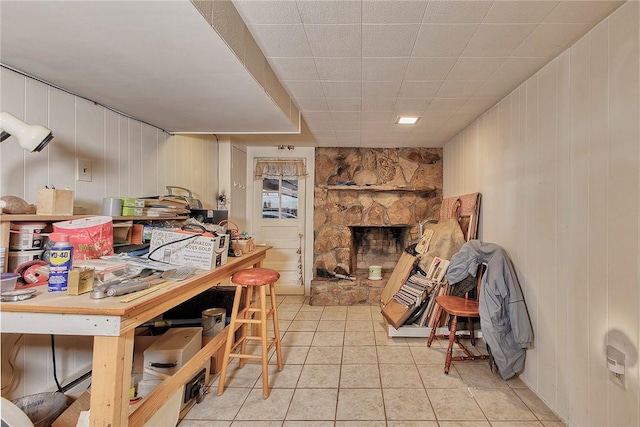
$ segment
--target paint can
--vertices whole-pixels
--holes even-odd
[[[211,308],[203,311],[202,314],[202,318],[203,336],[208,337],[206,336],[212,337],[217,335],[223,330],[225,326],[226,314],[226,310],[222,308]]]

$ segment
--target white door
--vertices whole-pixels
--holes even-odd
[[[281,277],[276,286],[276,292],[280,295],[289,295],[304,294],[303,271],[303,237],[305,221],[304,182],[295,178],[282,177],[277,179],[266,178],[261,181],[254,181],[254,191],[253,206],[255,230],[255,241],[274,247],[267,254],[264,264],[265,268],[271,268],[280,272]]]

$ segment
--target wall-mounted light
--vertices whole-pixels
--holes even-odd
[[[10,114],[3,111],[0,115],[0,142],[4,141],[12,135],[17,138],[20,146],[27,151],[32,152],[40,152],[53,138],[52,130],[39,125],[30,125]]]

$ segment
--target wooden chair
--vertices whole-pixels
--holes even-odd
[[[477,299],[473,299],[469,297],[469,292],[464,297],[448,295],[444,295],[436,296],[437,310],[435,319],[439,319],[443,311],[451,316],[451,323],[449,328],[448,343],[444,371],[445,375],[449,373],[451,361],[479,360],[488,359],[489,355],[474,355],[460,342],[460,338],[469,338],[474,348],[476,344],[475,333],[473,323],[474,319],[479,318],[479,303]],[[457,335],[458,317],[468,318],[469,335]],[[481,264],[478,269],[476,291],[476,295],[480,295],[482,276],[484,268]],[[464,353],[464,356],[453,356],[453,346],[454,340]],[[427,346],[430,347],[435,336],[437,327],[433,326],[428,339]]]

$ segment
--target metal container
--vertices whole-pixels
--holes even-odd
[[[202,318],[203,336],[215,336],[223,330],[225,326],[226,314],[226,310],[222,308],[212,308],[202,311]]]

